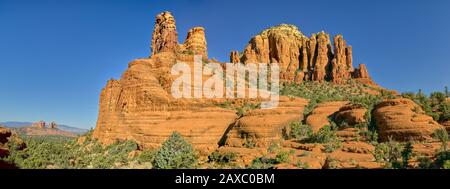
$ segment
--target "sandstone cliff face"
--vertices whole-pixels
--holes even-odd
[[[216,107],[212,102],[202,101],[190,101],[179,99],[174,99],[170,93],[170,82],[173,78],[168,71],[175,62],[176,57],[172,54],[167,54],[161,53],[149,59],[142,59],[131,62],[129,67],[119,80],[110,80],[102,91],[100,98],[100,104],[99,115],[96,128],[94,131],[93,136],[104,143],[112,143],[116,140],[135,140],[143,146],[149,148],[154,148],[159,146],[173,131],[177,131],[193,144],[198,150],[207,151],[216,148],[220,139],[230,124],[234,122],[237,116],[234,111],[229,110]]]
[[[316,37],[317,45],[316,49],[317,53],[318,54],[312,55],[315,57],[316,61],[312,63],[313,67],[313,73],[312,80],[322,82],[326,80],[327,78],[327,67],[329,66],[330,56],[331,51],[330,38],[329,34],[323,33],[325,32],[321,32],[317,35],[312,37]]]
[[[403,98],[387,100],[380,103],[376,106],[373,114],[376,122],[380,141],[384,142],[388,141],[389,137],[397,141],[407,141],[411,140],[420,141],[427,141],[432,140],[432,134],[437,129],[442,128],[442,126],[440,125],[429,116],[424,114],[423,110],[411,100]]]
[[[312,34],[310,38],[307,37],[300,32],[296,26],[283,24],[266,30],[252,38],[243,52],[242,57],[238,57],[235,52],[231,52],[230,62],[234,63],[238,62],[247,63],[279,63],[281,70],[281,79],[288,82],[294,82],[299,83],[306,80],[319,81],[319,82],[328,81],[339,84],[344,83],[351,78],[363,78],[370,80],[366,67],[363,65],[358,69],[354,70],[353,65],[353,58],[352,47],[347,45],[342,35],[336,35],[333,39],[334,50],[331,43],[330,35],[322,31],[316,34]]]
[[[351,46],[347,46],[345,41],[342,36],[343,35],[338,35],[334,37],[334,59],[333,57],[331,68],[332,66],[331,76],[331,80],[335,83],[343,83],[347,81],[347,80],[351,78],[352,64],[352,53]]]

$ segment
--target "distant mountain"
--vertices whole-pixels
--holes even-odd
[[[65,125],[58,125],[58,128],[61,130],[74,133],[79,134],[83,134],[89,131],[89,129],[84,129],[76,127]]]
[[[29,126],[33,123],[31,122],[17,122],[9,121],[7,122],[0,122],[0,125],[11,128],[16,128]]]
[[[58,128],[63,131],[65,131],[77,134],[83,134],[87,132],[89,130],[76,127],[60,124],[58,124]],[[17,128],[28,127],[32,125],[32,122],[20,122],[8,121],[6,122],[0,122],[0,125],[11,128]]]

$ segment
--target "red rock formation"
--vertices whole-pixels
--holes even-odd
[[[317,37],[315,33],[314,32],[311,36],[309,41],[307,42],[308,46],[307,46],[309,50],[308,55],[309,60],[308,65],[308,70],[312,70],[314,67],[313,63],[316,61],[316,57],[317,41],[316,37]]]
[[[301,47],[306,45],[308,38],[301,33],[296,26],[283,24],[266,30],[265,30],[258,35],[252,38],[245,49],[241,59],[243,63],[278,63],[281,71],[280,75],[281,79],[292,81],[294,80],[296,71],[299,69],[301,51],[300,51]]]
[[[301,51],[302,52],[301,55],[301,59],[302,57],[300,64],[299,70],[303,72],[307,72],[309,67],[308,62],[308,51],[307,46],[303,46]]]
[[[149,58],[135,60],[129,63],[127,70],[123,73],[120,79],[110,79],[102,90],[99,103],[99,113],[96,127],[92,136],[103,143],[109,144],[119,140],[136,140],[143,148],[156,148],[175,130],[193,144],[194,148],[203,152],[210,152],[218,147],[219,143],[228,146],[242,147],[249,136],[255,140],[256,145],[264,147],[273,141],[281,139],[281,128],[293,121],[301,121],[303,117],[303,110],[307,103],[304,99],[281,97],[279,107],[272,109],[257,109],[248,111],[243,117],[238,117],[236,110],[228,109],[218,106],[224,99],[176,99],[171,94],[171,84],[177,77],[170,74],[172,66],[179,60],[188,63],[192,70],[193,62],[193,54],[200,54],[208,56],[204,29],[198,27],[190,30],[184,43],[178,44],[175,20],[169,12],[158,14],[152,38],[152,54]],[[252,38],[241,56],[237,51],[230,53],[230,62],[279,64],[281,71],[280,75],[282,80],[299,83],[305,80],[324,81],[330,81],[331,76],[337,79],[331,80],[338,83],[349,78],[352,66],[351,47],[347,46],[341,36],[335,37],[335,55],[332,48],[329,34],[322,32],[314,34],[309,39],[301,33],[294,25],[281,25],[266,30]],[[328,102],[331,104],[318,105],[306,121],[316,131],[328,123],[328,118],[348,103],[345,102]],[[347,112],[342,111],[342,119],[358,122],[362,112],[351,109]],[[334,74],[329,71],[333,69],[332,58],[336,66]],[[229,100],[234,103],[239,100]]]
[[[353,73],[353,77],[356,78],[361,78],[370,79],[370,76],[369,75],[366,67],[365,64],[361,64],[360,63],[359,68],[355,69]]]
[[[353,126],[357,124],[363,123],[367,121],[365,117],[365,115],[367,111],[367,109],[361,105],[355,104],[349,104],[339,109],[339,111],[335,113],[334,118],[335,122],[338,123],[344,123],[344,122],[350,126]]]
[[[317,132],[318,131],[323,127],[330,124],[329,119],[333,114],[337,112],[343,107],[349,103],[345,101],[335,101],[333,102],[325,102],[317,105],[311,113],[306,119],[306,123],[312,127],[313,132]]]
[[[191,29],[190,29],[187,35],[187,37],[184,43],[181,48],[181,51],[186,51],[190,53],[192,53],[196,55],[202,55],[204,59],[208,58],[207,48],[207,44],[205,36],[204,28],[202,27],[196,27]]]
[[[152,37],[152,46],[151,44],[152,51],[152,55],[154,55],[161,52],[174,52],[177,50],[178,44],[178,35],[176,29],[176,25],[175,20],[171,13],[169,12],[164,12],[162,13],[157,15],[156,18],[154,29]]]
[[[243,147],[249,142],[258,147],[268,147],[272,142],[282,140],[282,129],[290,123],[294,121],[299,121],[303,119],[303,113],[304,107],[308,104],[307,100],[299,98],[292,99],[287,97],[281,97],[279,107],[272,109],[256,109],[249,112],[237,121],[236,124],[227,135],[226,146],[235,147]]]
[[[40,121],[38,122],[32,123],[32,127],[34,127],[44,129],[46,127],[46,123],[44,121]]]
[[[376,122],[380,141],[385,142],[391,137],[395,140],[400,141],[410,141],[408,140],[423,141],[432,140],[432,135],[435,130],[443,127],[433,120],[433,118],[425,114],[421,108],[411,100],[403,98],[387,100],[380,103],[376,106],[373,114]]]
[[[170,69],[176,60],[173,54],[162,53],[154,55],[151,59],[142,59],[136,60],[130,63],[128,68],[119,80],[110,80],[101,92],[100,101],[99,114],[96,127],[93,133],[93,137],[98,139],[102,143],[110,144],[117,140],[122,140],[131,139],[136,141],[142,146],[146,148],[156,148],[175,131],[179,132],[180,134],[193,144],[196,149],[202,152],[210,151],[216,149],[219,142],[229,125],[233,123],[237,117],[234,111],[217,107],[214,103],[207,101],[200,100],[175,99],[171,94],[170,89],[171,79],[177,76],[171,76]]]
[[[314,68],[313,73],[312,80],[322,82],[326,80],[327,78],[327,68],[329,64],[329,58],[330,50],[329,45],[330,47],[330,42],[329,35],[322,31],[321,33],[320,31],[316,37],[317,43],[317,50],[316,61],[314,64]]]
[[[331,75],[331,81],[334,83],[340,83],[338,84],[345,83],[351,76],[350,71],[352,66],[350,65],[351,63],[352,58],[351,57],[347,57],[348,52],[346,42],[343,38],[342,35],[336,35],[334,38],[334,59],[333,57],[331,68],[332,68]],[[349,61],[351,62],[346,62]]]
[[[230,63],[240,63],[240,56],[238,51],[232,51],[230,54]]]
[[[48,128],[53,129],[57,129],[58,128],[56,122],[51,122],[48,127]]]
[[[290,25],[283,24],[265,30],[260,34],[252,38],[246,47],[240,60],[244,63],[279,63],[281,71],[280,78],[283,81],[300,83],[305,80],[320,81],[318,82],[329,81],[339,84],[345,83],[351,78],[365,78],[365,83],[372,83],[365,67],[353,71],[353,59],[352,46],[348,46],[341,35],[334,36],[334,49],[332,49],[330,35],[322,31],[316,34],[312,34],[309,39],[299,31],[297,27]],[[235,54],[230,54],[230,62],[237,61]]]
[[[0,127],[0,143],[2,144],[6,144],[4,143],[8,142],[8,139],[12,134],[11,130],[10,130],[6,128]]]
[[[353,71],[353,57],[352,46],[347,46],[346,51],[346,55],[347,60],[346,62],[347,64],[347,68],[351,71]]]

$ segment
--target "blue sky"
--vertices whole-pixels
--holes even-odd
[[[52,121],[85,128],[95,127],[98,111],[98,100],[101,89],[109,78],[118,78],[126,68],[129,61],[137,58],[149,56],[151,36],[155,14],[167,10],[172,11],[176,19],[180,42],[184,40],[188,29],[195,26],[205,26],[210,57],[214,57],[222,61],[228,61],[228,55],[231,50],[242,50],[253,35],[268,27],[282,23],[296,24],[306,35],[323,30],[333,35],[341,33],[353,49],[355,64],[365,63],[373,79],[384,87],[400,91],[416,91],[420,88],[427,92],[438,90],[450,85],[450,0],[381,0],[299,1],[279,0],[275,1],[257,0],[211,0],[127,0],[0,0],[0,121],[32,121],[41,120]]]

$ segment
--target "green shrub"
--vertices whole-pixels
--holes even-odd
[[[233,101],[227,100],[222,103],[220,103],[216,104],[216,106],[227,109],[234,110],[239,117],[245,116],[245,115],[248,111],[261,108],[261,103],[257,103],[245,102],[242,106],[238,106],[235,104],[233,104]]]
[[[273,159],[268,158],[263,156],[264,157],[259,157],[254,159],[248,168],[251,169],[269,169],[274,167]]]
[[[441,168],[443,168],[445,163],[445,162],[450,160],[450,151],[443,151],[439,152],[436,156],[436,158],[435,163],[436,167]]]
[[[221,153],[217,151],[215,151],[209,155],[208,158],[208,162],[214,162],[222,164],[225,164],[233,162],[236,160],[236,154],[232,152],[227,152]]]
[[[281,151],[277,153],[275,159],[273,161],[274,164],[284,163],[288,163],[289,161],[289,157],[295,152],[291,151]]]
[[[369,106],[375,103],[383,98],[383,94],[379,95],[373,95],[369,94],[363,89],[368,88],[375,90],[379,90],[352,80],[349,80],[346,84],[336,85],[332,83],[326,82],[321,83],[312,81],[305,81],[300,84],[290,83],[286,84],[280,89],[280,95],[301,97],[303,98],[310,99],[310,104],[304,109],[304,114],[307,115],[312,111],[316,104],[329,101],[333,101],[348,100],[356,103],[360,103]]]
[[[269,169],[274,167],[274,165],[282,163],[288,163],[290,159],[288,158],[295,152],[292,150],[290,151],[280,151],[276,154],[274,158],[272,158],[265,156],[255,158],[252,162],[248,168],[253,169]]]
[[[281,142],[277,141],[272,141],[270,145],[267,150],[270,153],[275,153],[279,151],[282,147],[282,146]]]
[[[256,146],[256,142],[254,141],[255,139],[251,136],[246,135],[244,138],[243,136],[244,140],[244,147],[249,148],[255,148]]]
[[[311,99],[307,106],[304,109],[303,113],[304,117],[308,117],[317,105],[318,104],[317,100],[318,101],[317,99]]]
[[[450,97],[450,93],[448,89],[448,86],[445,86],[444,93],[447,98],[449,98]]]
[[[419,163],[418,166],[420,169],[429,169],[433,168],[433,162],[430,158],[424,157],[419,157],[418,160]]]
[[[156,154],[156,151],[154,150],[145,150],[141,152],[136,158],[136,160],[140,163],[150,162],[150,163],[154,162]]]
[[[375,146],[374,154],[373,154],[376,160],[377,161],[386,163],[386,167],[393,167],[395,168],[400,166],[398,165],[401,165],[400,159],[402,156],[403,147],[400,143],[390,140],[389,141],[389,142],[384,143],[380,143]]]
[[[311,126],[304,124],[298,121],[294,122],[293,122],[288,125],[287,129],[285,129],[285,138],[288,139],[304,140],[308,138],[312,135],[312,130]]]
[[[443,165],[443,169],[450,169],[450,160],[446,160]]]
[[[238,106],[235,110],[237,111],[237,115],[240,117],[245,116],[247,112],[251,110],[258,109],[260,108],[260,104],[258,102],[257,104],[253,103],[245,103],[243,106],[239,107]]]
[[[330,153],[333,152],[339,148],[343,146],[342,145],[340,141],[336,140],[335,140],[332,142],[328,143],[324,145],[324,150],[326,153]]]
[[[337,169],[338,167],[338,163],[339,163],[336,159],[329,157],[328,156],[325,162],[324,168],[329,169]]]
[[[306,162],[302,163],[304,162],[299,161],[296,163],[296,167],[300,169],[309,169],[310,167],[308,163]]]
[[[140,149],[135,141],[117,141],[110,145],[105,146],[99,143],[95,140],[91,138],[89,133],[83,136],[87,138],[83,143],[79,144],[76,139],[72,138],[58,137],[22,137],[27,144],[27,148],[23,150],[19,150],[13,146],[11,149],[11,154],[7,159],[7,161],[16,164],[19,168],[34,169],[40,169],[47,168],[51,169],[55,168],[60,169],[88,169],[92,168],[103,169],[122,168],[129,167],[134,157],[129,157],[130,152]],[[139,164],[144,162],[146,152],[145,151],[135,158]]]
[[[417,103],[424,111],[427,115],[431,116],[434,120],[442,122],[449,119],[450,117],[449,108],[450,110],[450,103],[446,101],[447,95],[445,92],[432,92],[428,98],[422,91],[421,89],[417,94],[411,93],[402,93],[402,96],[410,99]]]
[[[324,143],[335,142],[337,139],[338,141],[337,137],[336,132],[332,126],[328,125],[323,127],[316,133],[312,134],[310,138],[309,139],[310,142],[317,143]]]
[[[9,162],[16,164],[19,168],[34,169],[57,168],[64,168],[68,167],[69,163],[70,155],[65,147],[66,141],[61,138],[29,137],[25,137],[24,141],[27,145],[26,149],[20,151],[15,145],[17,145],[16,142],[11,142],[7,145],[10,145],[11,152],[10,156],[6,160]]]
[[[359,134],[367,140],[371,142],[372,143],[377,143],[378,141],[378,134],[376,130],[364,130],[366,131],[361,131]]]
[[[448,143],[449,139],[448,132],[443,128],[439,128],[441,129],[436,129],[433,134],[433,138],[434,138],[440,141],[441,143],[441,148],[443,151],[447,151],[448,147]]]
[[[197,156],[191,144],[186,141],[178,132],[174,132],[162,145],[155,155],[155,159],[153,164],[155,168],[160,169],[171,169],[192,168],[196,166],[197,160]]]

